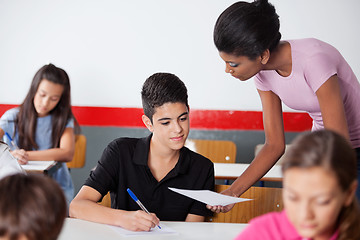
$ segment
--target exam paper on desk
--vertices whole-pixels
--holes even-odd
[[[173,188],[169,187],[169,189],[173,191],[191,198],[212,206],[225,206],[234,203],[253,200],[251,199],[243,198],[239,198],[225,195],[208,190],[189,190]]]
[[[161,225],[161,229],[157,228],[158,227],[153,228],[149,231],[133,231],[127,230],[123,228],[115,226],[110,226],[108,227],[115,231],[119,234],[123,236],[128,236],[147,235],[163,235],[165,234],[176,235],[179,233],[170,228],[163,224],[159,224]]]
[[[27,171],[32,171],[30,170],[37,171],[42,171],[46,169],[50,166],[56,162],[54,161],[28,161],[28,163],[24,165],[22,165],[22,168]]]
[[[11,154],[8,150],[8,149],[7,145],[3,144],[0,144],[0,179],[1,179],[9,175],[16,174],[14,173],[24,172],[24,171],[18,162]]]

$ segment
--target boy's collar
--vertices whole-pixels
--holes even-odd
[[[152,132],[150,135],[144,138],[139,139],[139,140],[136,145],[136,150],[134,151],[133,162],[136,164],[140,165],[147,166],[149,150],[150,148],[150,143],[152,136]],[[179,173],[183,174],[187,172],[190,165],[190,156],[191,155],[187,154],[189,150],[185,147],[184,147],[180,149],[180,153],[179,160],[174,169],[177,172],[175,173]]]
[[[136,148],[134,152],[133,161],[135,164],[147,166],[148,157],[150,145],[150,142],[152,135],[151,133],[149,136],[144,138],[140,138],[136,145]]]

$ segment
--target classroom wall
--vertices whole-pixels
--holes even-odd
[[[82,126],[83,133],[88,137],[87,163],[84,169],[75,169],[71,172],[77,189],[81,186],[89,171],[96,163],[107,143],[117,137],[128,136],[140,137],[148,134],[147,130],[142,127],[138,117],[141,111],[140,89],[145,79],[154,72],[162,71],[176,73],[188,87],[193,126],[190,137],[198,138],[235,140],[238,148],[237,162],[251,162],[254,146],[265,141],[261,125],[261,103],[252,80],[241,82],[224,73],[224,64],[220,58],[212,40],[213,27],[218,16],[227,7],[236,1],[224,0],[158,0],[148,1],[144,0],[130,1],[109,0],[99,1],[92,0],[62,1],[34,0],[30,1],[18,0],[0,0],[0,31],[2,36],[0,47],[0,81],[1,85],[0,104],[0,114],[7,109],[21,103],[27,92],[34,74],[42,66],[50,62],[65,69],[70,76],[72,88],[72,103],[75,107],[74,111]],[[282,39],[315,37],[334,45],[343,55],[353,69],[356,75],[360,77],[360,66],[356,60],[360,53],[360,31],[358,30],[360,1],[356,0],[272,0],[280,16]],[[311,121],[299,113],[284,106],[285,113],[289,113],[289,118],[285,122],[287,143],[300,132],[309,129]]]
[[[235,1],[231,0],[154,0],[150,1],[144,0],[129,1],[113,0],[97,1],[93,0],[61,1],[37,0],[28,1],[22,0],[0,0],[0,28],[2,37],[0,47],[0,81],[4,90],[0,95],[0,103],[20,104],[26,94],[34,73],[43,65],[51,62],[65,69],[71,78],[72,90],[72,103],[76,106],[141,107],[139,92],[145,79],[154,72],[163,71],[175,73],[184,81],[189,90],[189,101],[193,109],[261,110],[261,105],[253,81],[241,82],[224,73],[224,64],[220,58],[212,40],[213,27],[217,18],[221,12]],[[357,76],[360,76],[360,67],[356,57],[360,55],[360,31],[358,30],[360,1],[356,0],[273,0],[281,21],[281,32],[284,39],[316,37],[332,44],[339,49],[352,67]]]

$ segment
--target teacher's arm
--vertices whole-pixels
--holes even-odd
[[[316,92],[320,107],[324,125],[325,128],[332,130],[340,134],[344,137],[349,140],[349,133],[345,113],[344,106],[341,94],[337,75],[334,75],[328,79]]]
[[[231,192],[238,196],[242,194],[262,177],[266,174],[282,155],[285,150],[285,140],[283,122],[281,100],[277,95],[270,91],[264,91],[258,90],[261,99],[263,110],[263,122],[265,134],[265,143],[263,147],[245,171],[230,187]]]
[[[265,175],[283,154],[285,150],[285,142],[281,101],[277,95],[270,91],[264,91],[258,90],[261,99],[263,110],[263,120],[265,135],[265,144],[242,175],[238,177],[230,187],[230,188],[221,193],[232,196],[240,196],[249,188]],[[230,210],[234,204],[223,207],[215,206],[208,206],[208,208],[215,212],[226,212]]]

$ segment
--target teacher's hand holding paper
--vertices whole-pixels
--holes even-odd
[[[173,191],[183,195],[199,201],[211,206],[227,206],[227,205],[245,201],[248,201],[252,199],[240,198],[239,198],[222,194],[207,190],[189,190],[173,188],[169,187],[169,189]]]
[[[209,204],[205,206],[210,210],[216,213],[220,213],[221,212],[225,213],[229,211],[233,208],[235,204],[230,204],[225,206],[217,205],[209,205]],[[236,197],[230,189],[229,188],[220,193],[222,194],[234,197]]]

